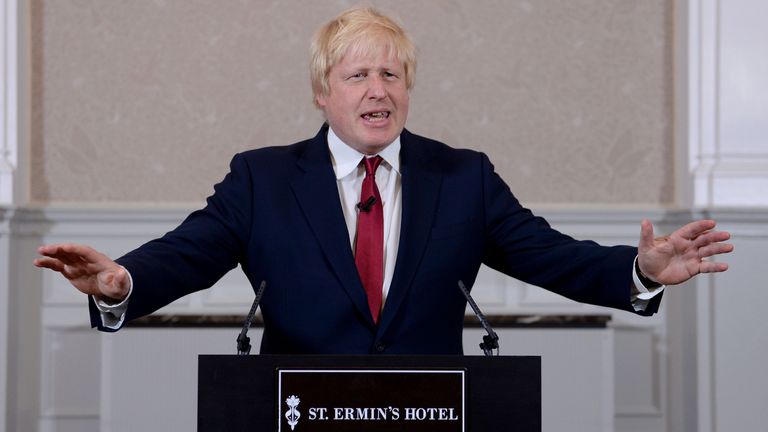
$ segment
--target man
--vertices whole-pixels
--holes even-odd
[[[288,146],[259,149],[234,156],[229,174],[217,185],[205,208],[191,214],[177,229],[114,261],[86,246],[70,244],[41,246],[35,265],[60,272],[89,297],[93,325],[110,332],[119,329],[125,321],[148,314],[186,294],[209,287],[239,263],[253,285],[269,282],[262,303],[265,326],[261,353],[323,353],[460,354],[465,299],[455,285],[461,280],[471,287],[482,262],[509,275],[577,300],[647,314],[656,312],[664,285],[681,283],[699,273],[726,271],[727,265],[702,259],[733,250],[728,233],[714,231],[715,221],[696,221],[666,237],[654,239],[650,222],[642,221],[639,247],[603,247],[589,241],[577,241],[554,230],[519,204],[483,153],[458,150],[404,130],[415,73],[415,49],[403,30],[390,19],[369,7],[350,9],[321,28],[312,42],[311,78],[315,104],[324,111],[327,122],[314,138]]]

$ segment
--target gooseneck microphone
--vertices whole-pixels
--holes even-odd
[[[246,335],[251,325],[266,286],[266,281],[263,280],[260,285],[253,303],[244,323],[243,327],[237,338],[237,351],[238,355],[249,355],[251,350],[250,338]]]
[[[485,356],[493,356],[492,350],[496,348],[496,355],[499,355],[499,351],[498,336],[491,327],[486,318],[477,305],[466,288],[463,282],[459,279],[458,285],[481,324],[488,334],[483,337],[483,342],[478,345],[482,349]]]

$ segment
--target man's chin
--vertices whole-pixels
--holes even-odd
[[[377,154],[384,150],[393,140],[386,142],[375,142],[365,143],[358,148],[357,150],[363,153],[368,155],[372,155]]]
[[[376,134],[373,136],[368,136],[362,143],[359,150],[367,154],[375,154],[380,152],[394,141],[399,135],[391,132],[385,134]]]

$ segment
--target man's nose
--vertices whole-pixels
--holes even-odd
[[[374,76],[369,79],[368,84],[369,82],[368,94],[369,98],[374,99],[381,99],[385,98],[387,94],[384,81],[381,76]]]

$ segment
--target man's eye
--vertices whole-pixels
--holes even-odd
[[[366,77],[366,74],[362,72],[361,72],[354,74],[349,77],[351,79],[361,79]]]

